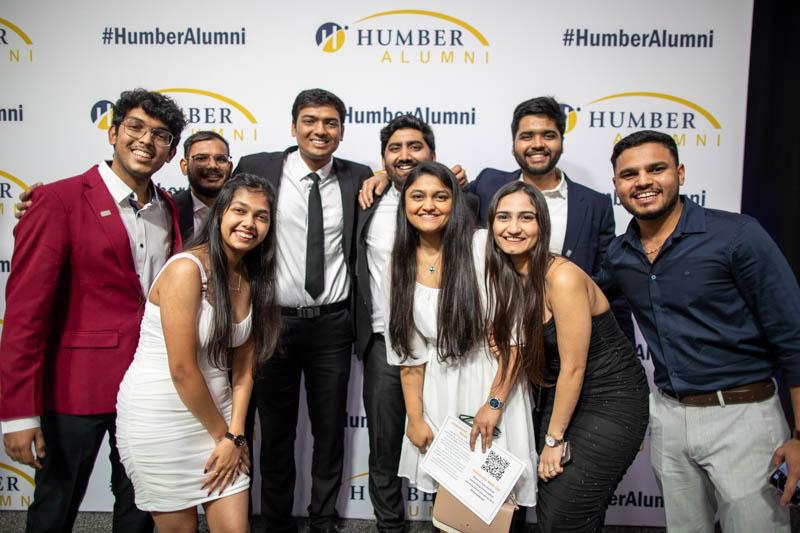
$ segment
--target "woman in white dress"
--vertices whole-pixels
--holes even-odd
[[[535,446],[529,389],[515,366],[498,360],[487,347],[483,305],[483,271],[486,230],[474,231],[473,217],[453,173],[443,165],[429,160],[419,164],[408,177],[402,193],[389,279],[384,284],[383,307],[389,326],[386,333],[388,363],[401,366],[401,380],[407,413],[407,427],[402,449],[398,474],[423,492],[435,493],[439,485],[418,467],[441,424],[450,415],[472,423],[471,443],[485,451],[494,442],[507,449],[524,463],[525,468],[513,492],[521,506],[534,506],[536,502]]]
[[[280,320],[275,300],[275,246],[273,216],[276,194],[264,178],[245,174],[233,177],[223,186],[202,230],[187,246],[186,251],[171,258],[154,281],[146,302],[138,349],[121,385],[117,401],[117,438],[121,459],[134,486],[136,506],[152,513],[159,533],[197,530],[197,505],[203,505],[211,531],[248,531],[249,461],[244,436],[245,419],[255,371],[275,350]],[[230,383],[227,370],[233,370]]]

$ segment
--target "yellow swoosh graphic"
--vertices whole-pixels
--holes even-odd
[[[220,94],[204,90],[189,88],[168,88],[156,90],[157,92],[164,93],[186,93],[207,96],[218,100],[228,104],[237,109],[253,124],[257,123],[254,115],[243,106],[237,102]]]
[[[0,177],[4,177],[4,178],[8,179],[19,186],[24,190],[27,190],[29,187],[21,180],[12,175],[0,170]]]
[[[428,16],[448,21],[465,29],[474,35],[482,45],[486,46],[490,45],[488,41],[481,32],[474,27],[462,20],[448,15],[432,11],[412,9],[406,9],[402,10],[395,10],[376,13],[358,20],[355,22],[360,22],[374,18],[390,15],[399,15],[404,14]]]
[[[31,45],[33,44],[32,41],[24,31],[20,28],[11,22],[4,18],[0,18],[0,24],[4,25],[8,27],[18,35],[26,44]]]
[[[351,480],[361,477],[365,477],[368,476],[368,472],[363,472],[365,473],[358,474],[348,478],[348,481]]]
[[[705,117],[712,125],[716,129],[721,129],[721,125],[713,115],[705,109],[694,103],[685,99],[675,96],[667,94],[654,92],[625,92],[606,96],[595,100],[589,103],[595,103],[610,99],[633,96],[658,98],[667,100],[684,105],[696,111]]]
[[[18,475],[27,481],[33,486],[35,486],[34,479],[29,475],[13,466],[4,463],[0,463],[0,467],[4,468]]]

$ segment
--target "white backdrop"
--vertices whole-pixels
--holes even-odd
[[[90,0],[77,3],[39,0],[7,2],[0,9],[0,147],[0,288],[6,284],[13,244],[12,199],[28,184],[76,175],[112,153],[106,138],[109,105],[125,88],[142,87],[168,92],[186,109],[192,131],[214,128],[230,139],[233,158],[256,151],[279,150],[290,144],[290,107],[298,90],[319,86],[337,93],[349,107],[344,140],[336,155],[380,168],[378,130],[396,111],[412,111],[431,122],[437,138],[437,159],[449,164],[461,163],[474,178],[483,167],[516,168],[511,152],[510,118],[516,103],[536,95],[553,95],[571,111],[561,167],[575,180],[613,196],[609,158],[614,141],[635,129],[655,128],[675,135],[688,171],[684,191],[706,206],[737,211],[740,204],[752,0],[681,0],[667,2],[568,0],[556,2],[498,0],[491,3],[436,1],[420,3],[377,1],[275,3],[262,1],[126,2]],[[361,392],[361,366],[354,358],[348,409],[346,473],[338,509],[344,517],[372,517],[367,490],[367,435]],[[612,501],[606,520],[610,524],[663,525],[663,503],[649,468],[648,441]],[[0,509],[25,509],[32,493],[31,469],[13,464],[0,451]],[[106,449],[102,450],[82,509],[111,510]],[[308,502],[311,437],[303,426],[297,440],[298,477],[295,511],[303,515]],[[160,185],[175,189],[185,187],[177,157],[155,176]],[[407,493],[409,518],[428,518],[431,505],[412,490]],[[615,201],[618,233],[627,225],[628,216]],[[650,372],[650,357],[640,339],[636,349]]]

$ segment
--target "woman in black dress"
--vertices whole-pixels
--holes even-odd
[[[515,354],[511,358],[540,390],[536,408],[542,418],[537,430],[537,446],[540,450],[537,516],[542,531],[600,531],[611,496],[639,450],[648,422],[648,386],[645,374],[630,344],[617,325],[606,298],[594,282],[578,266],[549,252],[550,223],[545,199],[534,187],[518,181],[507,184],[497,192],[489,209],[489,230],[494,238],[487,239],[487,286],[489,293],[488,318],[496,351]],[[565,440],[572,444],[572,462],[565,466],[560,466]]]

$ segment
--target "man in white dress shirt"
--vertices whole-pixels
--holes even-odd
[[[312,533],[336,531],[336,504],[343,471],[345,412],[353,337],[352,299],[354,260],[353,238],[356,218],[356,197],[362,181],[373,173],[367,166],[332,157],[343,137],[345,106],[336,95],[321,89],[310,89],[299,93],[292,108],[292,133],[298,144],[282,152],[252,154],[242,158],[234,173],[245,172],[267,177],[279,191],[275,218],[278,254],[277,291],[284,321],[280,350],[264,367],[253,394],[261,427],[261,470],[262,478],[261,511],[269,532],[296,532],[297,525],[292,517],[295,476],[295,439],[298,414],[300,378],[304,376],[307,401],[314,443],[311,468],[311,499],[308,510]]]

